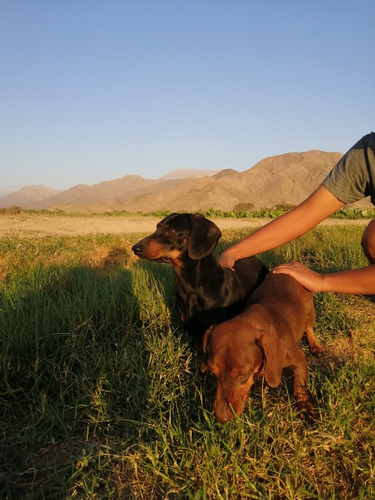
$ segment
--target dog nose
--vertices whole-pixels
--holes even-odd
[[[141,254],[143,250],[143,246],[141,244],[137,243],[138,244],[133,245],[132,250],[136,255],[140,255]]]
[[[214,404],[214,409],[215,417],[218,422],[223,424],[228,422],[234,418],[234,414],[225,398],[223,401],[215,401]]]
[[[221,413],[215,412],[215,417],[217,421],[218,422],[223,424],[227,423],[234,418],[234,416],[232,412],[228,411],[227,412]]]

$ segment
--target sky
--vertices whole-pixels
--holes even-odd
[[[78,184],[91,184],[135,174],[154,179],[180,168],[246,170],[265,157],[292,152],[315,149],[344,153],[365,134],[375,130],[375,0],[75,0],[0,0],[0,192],[10,192],[27,185],[43,185],[56,189],[66,189]]]

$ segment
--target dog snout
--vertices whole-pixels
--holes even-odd
[[[232,420],[235,416],[235,414],[231,411],[229,407],[227,408],[225,408],[224,411],[220,410],[221,411],[215,411],[215,417],[217,422],[220,423],[224,424],[227,423]]]
[[[132,246],[132,250],[134,253],[134,254],[138,256],[141,255],[144,250],[144,245],[140,242],[139,242]]]
[[[235,415],[232,410],[226,398],[216,398],[214,404],[214,411],[217,422],[222,423],[226,423],[233,419]]]

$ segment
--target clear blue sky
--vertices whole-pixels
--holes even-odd
[[[177,168],[222,169],[231,167],[242,172],[267,156],[311,149],[344,152],[365,134],[375,129],[375,0],[369,0],[99,0],[0,0],[0,191],[10,191],[29,184],[42,184],[60,190],[82,183],[91,184],[136,173],[147,178],[157,178]]]

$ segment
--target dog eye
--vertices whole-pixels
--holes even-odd
[[[168,229],[168,234],[171,235],[175,235],[176,233],[175,229],[171,228]]]

